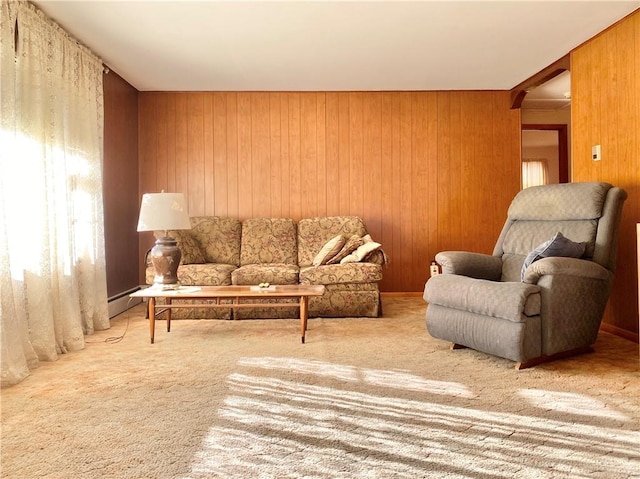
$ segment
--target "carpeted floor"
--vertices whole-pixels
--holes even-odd
[[[313,478],[322,479],[339,478],[640,478],[640,379],[637,344],[603,333],[598,340],[595,353],[542,365],[518,373],[511,362],[469,350],[449,351],[447,343],[429,337],[424,324],[425,303],[419,298],[384,298],[384,317],[375,319],[311,319],[306,344],[300,344],[298,320],[173,321],[171,334],[158,322],[155,345],[150,344],[142,304],[113,320],[111,330],[92,335],[85,350],[66,355],[54,363],[45,363],[21,384],[1,391],[2,421],[1,465],[3,478]],[[122,342],[110,343],[104,340],[122,334],[128,326]]]

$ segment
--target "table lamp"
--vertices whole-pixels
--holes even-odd
[[[137,232],[147,231],[162,232],[162,237],[157,233],[155,245],[150,252],[151,261],[155,269],[154,280],[154,286],[163,289],[175,289],[179,287],[177,272],[181,257],[181,252],[177,245],[177,241],[167,234],[169,230],[191,229],[190,221],[183,193],[165,193],[163,189],[161,193],[145,193],[142,198]]]

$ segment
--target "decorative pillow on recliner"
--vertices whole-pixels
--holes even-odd
[[[528,254],[523,264],[521,271],[521,280],[524,282],[525,272],[529,265],[540,259],[548,257],[566,257],[579,258],[585,253],[586,243],[580,243],[574,242],[569,239],[564,237],[559,231],[552,239],[543,243],[538,246]]]
[[[350,254],[354,251],[359,247],[364,244],[364,240],[360,236],[356,235],[351,235],[346,241],[342,248],[334,257],[329,260],[326,264],[338,264],[345,257]]]
[[[175,238],[182,254],[180,264],[204,264],[206,261],[200,245],[189,231],[173,231],[169,234]]]
[[[341,250],[345,243],[345,239],[342,235],[338,235],[328,241],[321,249],[314,259],[312,264],[317,267],[325,264],[337,254]]]

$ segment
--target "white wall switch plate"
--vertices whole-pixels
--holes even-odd
[[[430,266],[430,276],[432,277],[440,274],[440,272],[438,264],[434,261],[433,261]]]
[[[592,148],[592,160],[595,161],[600,161],[601,159],[601,145],[594,145]]]

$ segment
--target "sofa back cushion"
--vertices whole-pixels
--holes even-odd
[[[346,238],[356,235],[361,237],[367,234],[366,228],[362,219],[356,216],[334,216],[332,217],[319,217],[302,219],[298,223],[298,263],[301,267],[312,265],[314,259],[321,249],[329,240],[337,235],[341,234]]]
[[[240,265],[257,264],[270,264],[275,263],[297,265],[297,248],[296,225],[292,219],[284,218],[254,218],[245,220],[242,224],[242,231]]]
[[[215,263],[239,266],[240,262],[240,252],[241,244],[242,224],[238,219],[212,216],[191,217],[192,228],[191,235],[199,242],[206,263]]]
[[[203,264],[206,262],[201,244],[194,236],[190,230],[177,230],[168,232],[170,236],[177,240],[177,245],[181,252],[180,265],[185,264]]]

